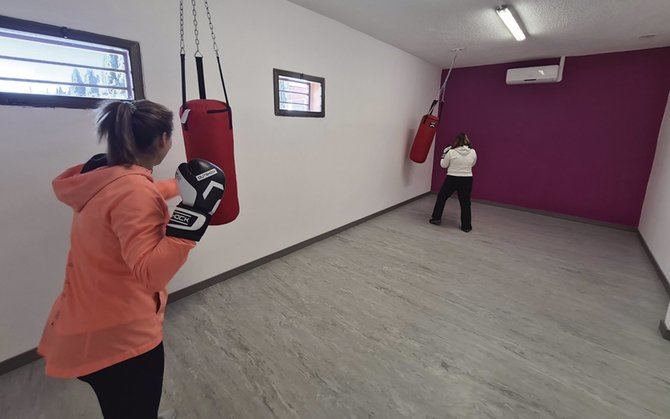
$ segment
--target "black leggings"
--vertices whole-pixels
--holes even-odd
[[[109,419],[125,418],[132,419],[156,419],[162,392],[164,365],[164,353],[163,342],[151,351],[79,378],[90,385],[95,392],[101,407],[104,418]]]
[[[447,199],[457,190],[461,209],[461,227],[465,229],[472,227],[471,222],[471,196],[473,181],[473,177],[467,177],[447,176],[439,192],[431,219],[437,220],[441,219]]]

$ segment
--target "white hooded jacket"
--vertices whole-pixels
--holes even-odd
[[[454,149],[446,148],[440,163],[441,167],[447,170],[447,175],[461,177],[472,177],[472,167],[476,164],[477,156],[475,150],[467,146],[462,146]]]

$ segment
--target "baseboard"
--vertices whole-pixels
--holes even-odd
[[[18,368],[31,363],[39,359],[40,357],[35,349],[32,349],[8,359],[4,361],[0,362],[0,376],[11,371]]]
[[[664,321],[665,320],[661,320],[659,326],[659,331],[662,337],[667,340],[670,340],[670,330],[668,330],[668,329]]]
[[[515,205],[500,203],[493,201],[478,199],[473,199],[473,202],[482,204],[527,212],[561,219],[599,226],[607,227],[624,231],[637,232],[637,228],[620,224],[601,221],[575,216],[567,215],[559,213],[548,211],[528,208]]]
[[[273,260],[282,257],[339,233],[353,227],[415,201],[431,194],[431,192],[427,192],[417,196],[337,228],[258,259],[223,273],[216,276],[172,293],[170,293],[168,300],[170,304],[235,276],[260,266]],[[1,362],[0,363],[0,375],[4,374],[18,368],[36,361],[40,358],[35,349],[32,349],[23,353]]]
[[[670,283],[665,273],[664,273],[650,249],[641,233],[638,230],[638,236],[643,247],[650,260],[656,271],[665,289],[670,297]]]
[[[169,303],[173,303],[179,300],[209,287],[267,263],[275,259],[280,258],[301,249],[365,222],[422,198],[431,194],[430,191],[362,218],[291,246],[218,275],[170,294],[169,299]]]
[[[651,251],[642,234],[638,231],[638,236],[643,247],[647,255],[655,269],[659,278],[661,281],[665,289],[669,297],[670,295],[670,283],[668,280],[668,278],[661,268],[652,252]],[[670,340],[670,331],[666,325],[664,320],[661,320],[659,326],[659,331],[662,337],[667,340]]]

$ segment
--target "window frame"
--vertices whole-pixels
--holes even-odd
[[[54,25],[4,16],[0,15],[0,28],[20,31],[66,39],[98,44],[104,46],[120,48],[128,51],[133,94],[134,100],[145,99],[140,47],[139,42],[127,40],[110,36],[97,34]],[[0,105],[83,109],[93,109],[106,99],[81,97],[32,94],[5,92],[0,92]]]
[[[276,116],[296,117],[325,118],[325,78],[308,75],[301,73],[274,68],[273,72],[274,98],[274,110]],[[282,76],[299,79],[311,82],[319,83],[321,86],[321,112],[289,110],[284,110],[280,108],[279,81],[279,76]],[[309,99],[311,102],[311,97]]]

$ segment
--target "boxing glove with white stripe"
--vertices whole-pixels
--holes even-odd
[[[166,235],[190,240],[199,241],[208,227],[212,215],[217,209],[221,201],[225,188],[225,176],[222,170],[212,163],[201,159],[194,159],[189,162],[180,164],[176,172],[176,177],[182,200],[173,213],[167,227]]]

